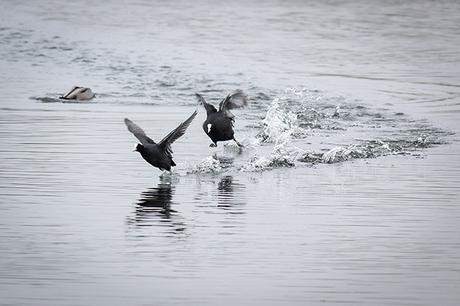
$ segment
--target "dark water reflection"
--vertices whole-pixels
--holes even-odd
[[[230,175],[225,175],[227,176],[222,177],[218,183],[217,190],[217,197],[218,207],[228,211],[229,213],[242,214],[244,213],[245,198],[244,197],[245,185],[240,183],[234,179],[234,177]]]
[[[170,211],[170,207],[172,199],[173,193],[173,189],[170,183],[160,183],[157,187],[153,188],[149,188],[149,189],[141,193],[141,195],[137,202],[138,205],[142,207],[159,208]]]
[[[131,215],[127,217],[127,224],[137,226],[135,227],[156,226],[165,226],[173,230],[171,232],[181,232],[185,230],[185,226],[183,222],[178,222],[174,219],[179,218],[178,213],[175,209],[171,208],[173,201],[173,193],[174,189],[171,182],[161,182],[155,187],[150,188],[142,192],[135,204],[135,210]]]

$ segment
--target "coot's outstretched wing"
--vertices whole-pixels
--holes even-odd
[[[197,114],[197,113],[196,109],[191,116],[186,120],[180,124],[177,128],[172,131],[158,143],[159,147],[163,149],[165,153],[171,156],[172,152],[171,148],[171,144],[179,138],[184,135],[186,130],[189,126]]]
[[[145,134],[145,132],[137,125],[133,122],[127,118],[125,118],[124,121],[128,129],[141,143],[143,145],[151,144],[155,144],[155,142]]]
[[[247,96],[241,90],[237,90],[231,94],[228,95],[225,99],[220,102],[219,107],[219,111],[230,109],[239,108],[243,107],[247,105]]]
[[[195,94],[199,102],[203,105],[207,112],[207,114],[213,113],[218,111],[216,109],[212,104],[207,103],[206,101],[200,94],[196,93]]]
[[[219,111],[220,111],[226,114],[229,118],[233,118],[235,116],[228,110],[232,109],[239,108],[243,107],[247,105],[247,96],[240,90],[238,90],[228,95],[225,99],[220,102],[219,107]]]

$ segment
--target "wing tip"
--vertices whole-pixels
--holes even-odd
[[[226,97],[220,104],[220,109],[225,109],[230,110],[228,109],[242,108],[248,105],[248,96],[240,89],[236,89],[236,90],[226,96]]]
[[[241,89],[237,89],[232,93],[232,97],[236,98],[240,98],[241,99],[244,106],[247,105],[248,101],[248,97],[246,93],[242,90]]]
[[[198,111],[196,108],[193,113],[183,122],[182,121],[181,125],[185,125],[185,128],[189,128],[188,127],[194,119],[196,116],[198,112]]]
[[[198,93],[195,93],[195,97],[198,99],[198,103],[204,105],[206,104],[206,101],[202,95]]]

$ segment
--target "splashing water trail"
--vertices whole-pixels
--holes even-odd
[[[298,127],[298,119],[296,115],[287,109],[287,102],[285,98],[281,97],[276,97],[272,102],[268,109],[265,117],[262,121],[263,129],[259,136],[262,142],[279,144],[280,143],[287,143],[290,139],[291,135],[295,132]]]
[[[417,149],[426,148],[446,142],[445,138],[451,133],[436,128],[421,120],[413,120],[403,113],[395,112],[388,108],[380,108],[370,107],[363,103],[352,101],[340,96],[331,96],[326,93],[316,90],[289,88],[273,98],[268,105],[264,117],[251,125],[253,135],[242,139],[245,147],[240,149],[234,142],[223,143],[223,156],[234,156],[231,162],[215,157],[207,157],[187,173],[216,173],[235,170],[246,172],[258,172],[283,167],[295,167],[304,164],[331,164],[355,159],[372,158],[389,155],[420,155]]]
[[[208,156],[208,157],[204,159],[198,164],[192,167],[188,171],[188,173],[218,173],[222,171],[222,166],[219,160],[213,156]]]

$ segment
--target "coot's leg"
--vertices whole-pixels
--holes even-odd
[[[163,184],[171,184],[172,175],[172,171],[168,171],[166,170],[159,176],[160,180],[160,183]]]
[[[233,139],[238,146],[241,147],[245,147],[241,144],[233,137]]]

